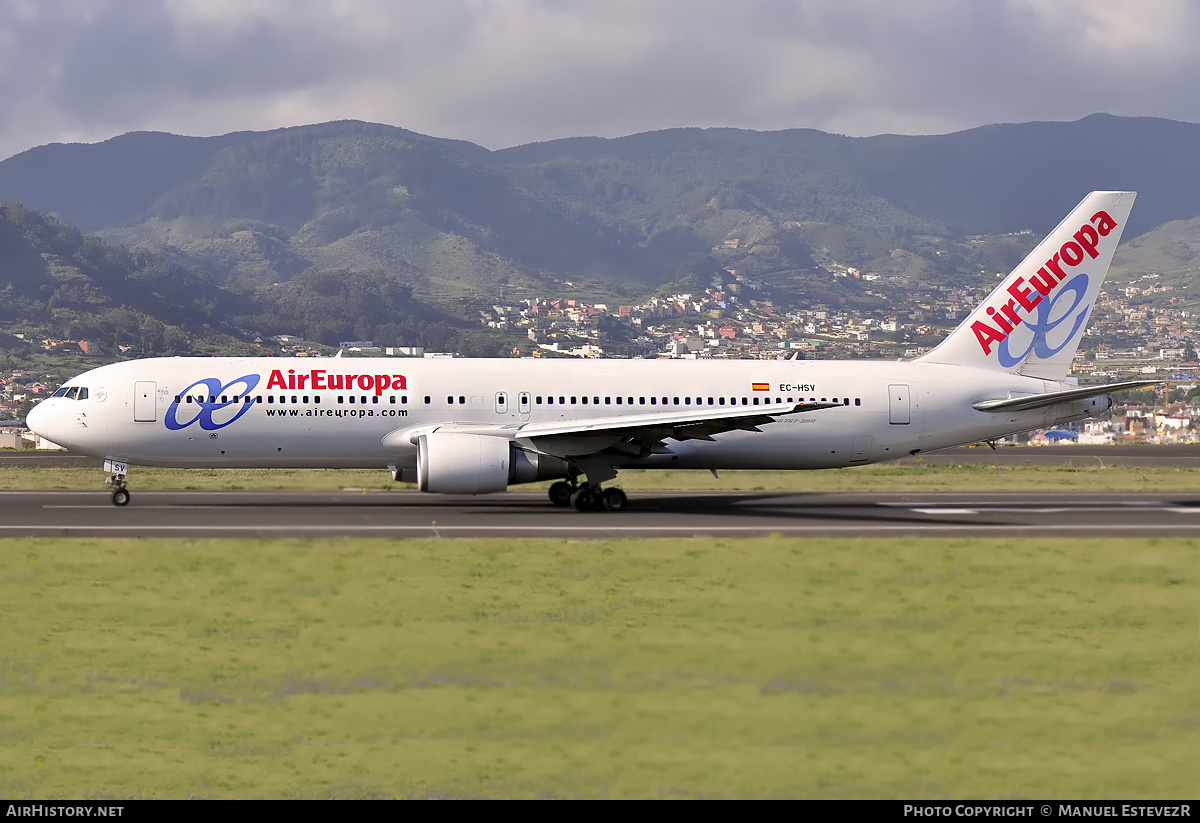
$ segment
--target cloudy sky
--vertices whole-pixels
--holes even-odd
[[[382,122],[437,136],[460,138],[493,148],[577,135],[616,136],[676,126],[730,126],[763,130],[805,127],[851,135],[942,133],[990,123],[1077,119],[1095,111],[1200,122],[1200,5],[1195,0],[0,0],[0,159],[47,142],[99,141],[134,129],[208,135],[344,119]]]

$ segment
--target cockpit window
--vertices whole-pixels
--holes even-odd
[[[89,392],[87,387],[82,387],[74,386],[72,387],[62,387],[51,395],[53,397],[63,397],[74,400],[88,400]]]

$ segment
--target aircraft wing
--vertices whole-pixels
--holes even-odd
[[[450,421],[435,426],[398,429],[385,436],[381,443],[386,447],[412,442],[420,434],[432,431],[449,431],[507,438],[522,441],[547,454],[574,457],[593,454],[609,449],[626,454],[670,453],[665,440],[711,440],[713,435],[735,430],[760,431],[757,426],[772,422],[781,415],[840,407],[843,403],[820,402],[766,404],[757,406],[735,406],[664,410],[616,417],[605,416],[561,422],[508,423],[495,425]]]
[[[805,403],[783,403],[754,406],[734,406],[699,409],[692,411],[676,410],[623,416],[619,418],[606,417],[550,423],[532,423],[521,426],[518,431],[524,437],[570,434],[605,433],[644,428],[672,427],[682,429],[697,427],[716,427],[717,431],[746,428],[750,421],[757,420],[762,423],[771,422],[776,415],[819,410],[844,405],[840,403],[809,402]]]
[[[1098,386],[1092,386],[1013,398],[990,400],[978,402],[972,405],[976,410],[988,412],[1001,412],[1024,411],[1097,396],[1147,387],[1162,384],[1162,380],[1131,381]]]
[[[773,422],[777,416],[840,407],[842,403],[819,402],[766,404],[755,407],[734,406],[691,410],[675,410],[624,416],[619,418],[603,417],[557,423],[533,423],[522,426],[514,433],[517,439],[529,442],[540,451],[557,456],[577,456],[596,453],[607,449],[627,454],[642,456],[653,453],[670,453],[665,440],[713,440],[713,435],[735,430],[760,431],[759,425]]]

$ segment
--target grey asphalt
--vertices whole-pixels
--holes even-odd
[[[403,491],[373,492],[148,491],[132,486],[133,503],[123,508],[112,506],[98,474],[96,491],[0,491],[0,536],[274,536],[424,536],[611,537],[707,535],[754,536],[776,533],[801,536],[936,535],[969,536],[1055,535],[1128,536],[1200,535],[1200,493],[1059,493],[1037,490],[1021,493],[944,493],[898,494],[763,492],[632,492],[626,513],[581,513],[549,506],[544,492],[518,491],[476,498],[435,496]],[[976,447],[950,449],[901,461],[937,464],[1121,466],[1136,465],[1200,468],[1200,446],[1129,445],[1125,446]],[[96,468],[96,459],[59,452],[0,452],[0,467],[27,465]]]
[[[1141,538],[1168,536],[1200,536],[1200,493],[1058,493],[1043,491],[988,493],[938,493],[631,492],[629,509],[624,513],[582,512],[550,506],[544,492],[522,491],[475,498],[427,495],[409,491],[370,492],[142,491],[133,488],[133,501],[127,507],[114,507],[105,491],[0,491],[0,536],[145,537],[497,537],[612,538],[616,537],[759,536],[1065,536]]]

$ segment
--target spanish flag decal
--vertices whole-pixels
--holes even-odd
[[[752,391],[770,391],[769,383],[752,383]]]

